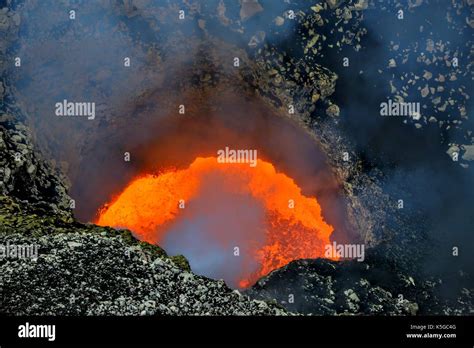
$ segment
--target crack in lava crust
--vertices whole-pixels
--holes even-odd
[[[194,272],[217,278],[222,277],[228,284],[243,288],[252,284],[261,277],[295,259],[324,257],[325,246],[329,243],[333,227],[325,222],[321,213],[321,208],[316,198],[304,196],[294,180],[282,173],[277,172],[272,163],[258,159],[255,168],[243,163],[222,164],[214,157],[198,157],[187,169],[170,170],[157,175],[146,174],[135,179],[114,199],[98,211],[97,225],[131,229],[139,239],[162,246],[169,251],[183,254],[189,259]],[[185,209],[180,209],[179,200],[185,203]]]

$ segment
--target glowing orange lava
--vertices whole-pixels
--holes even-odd
[[[282,173],[278,173],[271,163],[259,159],[255,168],[246,163],[221,164],[217,162],[217,158],[213,157],[202,158],[198,157],[187,169],[172,170],[156,175],[144,175],[135,179],[112,201],[101,209],[96,224],[104,226],[110,226],[131,229],[142,240],[159,244],[167,234],[169,225],[180,216],[187,207],[192,205],[195,198],[202,193],[200,189],[204,182],[219,176],[219,186],[214,190],[223,190],[234,193],[248,195],[263,205],[265,209],[265,226],[263,244],[251,247],[245,257],[249,257],[259,264],[259,269],[251,274],[238,275],[237,284],[241,287],[246,287],[273,270],[283,266],[296,259],[324,257],[325,246],[330,243],[330,236],[334,228],[324,221],[321,214],[321,208],[316,199],[302,195],[301,190],[291,178]],[[179,207],[185,201],[185,209]]]

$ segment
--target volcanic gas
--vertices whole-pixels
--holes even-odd
[[[187,168],[166,170],[156,174],[144,173],[135,178],[113,199],[101,208],[98,214],[96,224],[131,229],[139,239],[163,246],[168,252],[184,254],[189,260],[194,272],[215,278],[223,278],[230,286],[243,288],[251,285],[262,276],[296,259],[324,257],[324,246],[330,243],[333,227],[324,221],[320,205],[315,197],[306,197],[293,179],[276,169],[269,161],[258,159],[255,167],[245,163],[220,163],[216,157],[197,157]]]

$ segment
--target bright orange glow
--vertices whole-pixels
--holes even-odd
[[[179,201],[183,200],[189,206],[200,193],[202,182],[218,175],[221,179],[216,189],[239,194],[248,194],[264,206],[266,215],[264,243],[251,250],[249,257],[259,263],[259,270],[253,274],[239,275],[237,282],[241,288],[251,285],[262,276],[296,259],[324,257],[325,246],[330,243],[329,238],[334,229],[322,219],[320,206],[316,198],[304,196],[295,182],[283,173],[278,173],[271,163],[261,160],[253,167],[243,163],[220,164],[215,157],[198,158],[187,169],[171,170],[158,175],[145,175],[132,180],[126,188],[111,202],[101,209],[96,223],[100,225],[127,228],[135,232],[140,239],[153,243],[160,244],[167,232],[167,226],[180,216],[183,210],[179,206]]]

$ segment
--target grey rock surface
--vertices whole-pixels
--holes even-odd
[[[35,245],[38,249],[37,258],[28,257],[24,258],[12,257],[0,258],[0,306],[2,314],[27,315],[288,315],[282,307],[263,301],[252,300],[236,291],[229,289],[222,280],[213,280],[196,275],[181,268],[170,258],[161,257],[140,246],[131,246],[121,235],[111,236],[98,233],[76,232],[65,234],[45,235],[38,237],[2,232],[0,236],[0,245]]]

